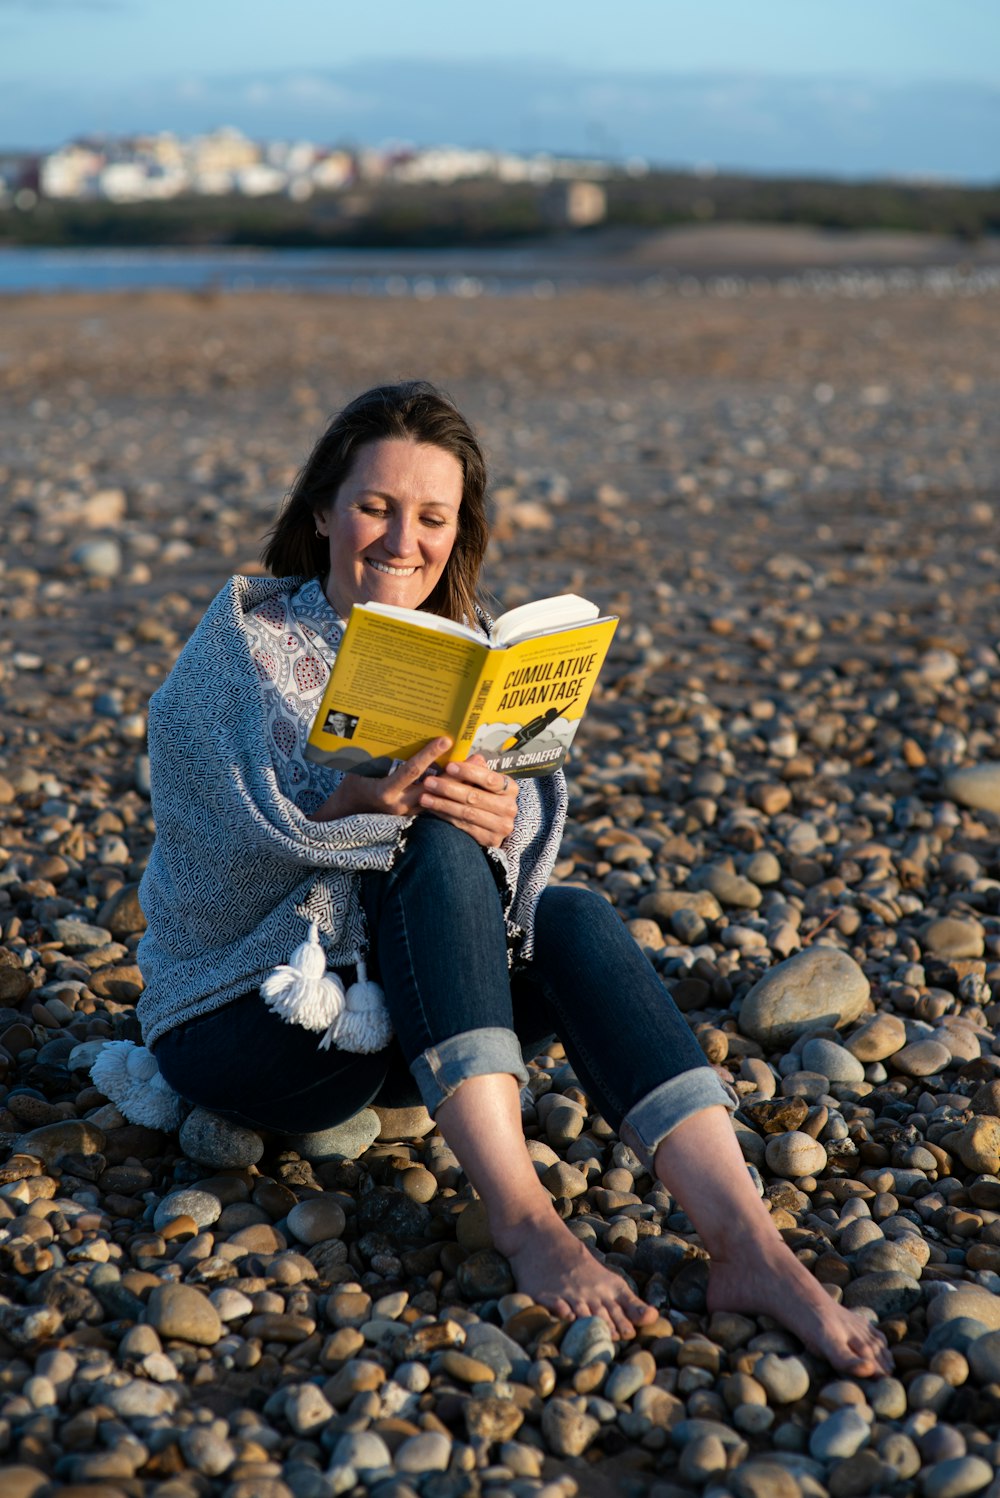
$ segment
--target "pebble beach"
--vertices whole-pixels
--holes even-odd
[[[0,323],[0,1454],[3,1498],[463,1498],[691,1498],[1000,1495],[1000,753],[1000,295],[992,281],[957,275],[793,275],[727,278],[499,296],[377,297],[152,293],[7,298]],[[419,375],[446,388],[479,429],[492,462],[494,531],[486,582],[505,608],[554,591],[582,592],[623,621],[570,764],[570,818],[555,877],[596,888],[614,905],[741,1101],[734,1122],[746,1161],[782,1235],[835,1299],[876,1321],[892,1346],[892,1376],[841,1378],[769,1318],[706,1311],[707,1257],[687,1217],[592,1107],[560,1046],[535,1059],[522,1104],[529,1149],[557,1212],[660,1313],[632,1342],[615,1343],[599,1318],[563,1323],[519,1293],[455,1158],[422,1110],[368,1110],[325,1136],[263,1137],[197,1110],[171,1135],[129,1123],[92,1083],[89,1070],[105,1040],[137,1040],[139,882],[155,833],[148,793],[145,706],[212,596],[232,573],[253,571],[282,496],[332,412],[366,385]]]

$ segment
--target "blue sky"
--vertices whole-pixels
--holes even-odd
[[[455,0],[382,0],[361,10],[352,0],[69,0],[0,0],[0,146],[49,146],[77,132],[171,128],[187,133],[230,122],[254,134],[372,142],[395,138],[507,147],[635,154],[682,166],[708,162],[747,170],[951,176],[973,180],[1000,180],[1000,4],[987,0],[683,0],[621,0],[617,7],[588,0],[509,0],[490,6]]]

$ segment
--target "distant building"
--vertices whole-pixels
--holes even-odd
[[[356,178],[356,168],[354,158],[351,153],[343,150],[335,150],[321,155],[313,164],[309,172],[309,179],[319,190],[334,191],[347,186]]]
[[[546,219],[555,226],[573,228],[582,228],[603,222],[607,213],[607,196],[603,187],[596,183],[584,180],[572,180],[565,182],[554,183],[545,196],[544,207]]]
[[[234,175],[234,183],[236,191],[247,196],[263,196],[284,191],[288,180],[285,172],[264,162],[258,161],[239,169]]]
[[[105,164],[105,155],[91,146],[73,142],[42,158],[39,174],[39,189],[44,196],[56,199],[72,199],[96,196],[99,176]]]
[[[261,148],[233,127],[224,127],[209,134],[193,138],[189,145],[189,161],[197,173],[207,176],[228,174],[232,177],[238,172],[261,161]]]
[[[329,148],[308,140],[256,143],[232,126],[187,139],[166,131],[116,138],[79,138],[40,158],[32,158],[32,176],[25,176],[27,158],[0,158],[0,198],[29,187],[52,199],[104,199],[118,204],[169,198],[185,193],[219,196],[238,194],[252,197],[282,193],[302,202],[317,192],[342,193],[357,184],[387,180],[401,183],[450,185],[463,180],[484,179],[552,187],[549,210],[552,221],[577,227],[601,221],[607,212],[604,191],[597,183],[612,172],[608,163],[537,153],[531,156],[446,145],[419,147],[403,141],[355,151]]]

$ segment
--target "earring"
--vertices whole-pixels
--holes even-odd
[[[322,533],[319,532],[318,528],[316,528],[315,531],[315,536],[318,538],[322,538]]]

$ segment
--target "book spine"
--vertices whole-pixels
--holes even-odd
[[[486,703],[493,685],[493,651],[485,664],[484,673],[478,683],[455,744],[456,757],[464,758],[476,732]]]

